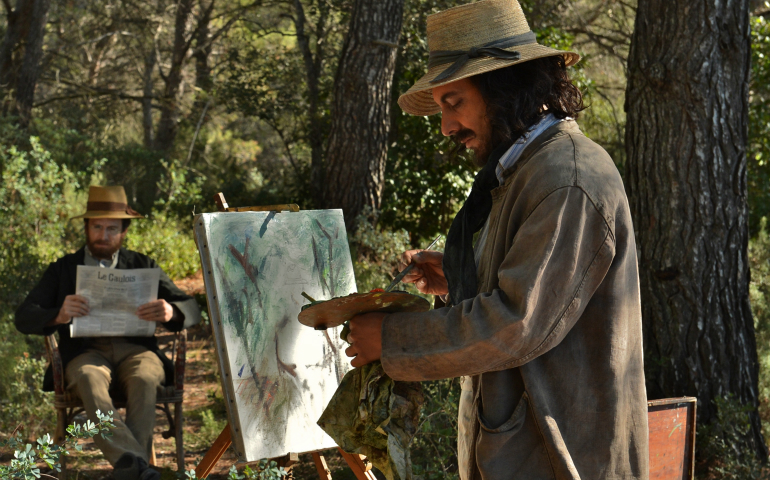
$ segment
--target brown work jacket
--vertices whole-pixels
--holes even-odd
[[[581,133],[575,121],[558,123],[532,141],[515,165],[505,172],[504,184],[492,191],[493,203],[478,267],[479,295],[456,306],[419,313],[393,313],[384,320],[382,360],[385,370],[393,379],[419,381],[463,376],[460,406],[458,450],[460,475],[463,480],[618,479],[648,479],[648,427],[643,365],[641,312],[636,249],[630,211],[621,178],[608,153]]]

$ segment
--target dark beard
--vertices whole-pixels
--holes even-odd
[[[471,129],[464,129],[459,131],[451,137],[453,145],[452,149],[449,152],[450,156],[454,156],[460,154],[468,149],[462,141],[476,134]],[[477,150],[470,149],[472,153],[471,158],[473,162],[477,167],[482,168],[486,165],[487,161],[492,150],[490,142],[486,142]]]
[[[114,254],[119,250],[121,246],[121,242],[119,242],[115,245],[98,245],[94,243],[87,239],[87,246],[92,255],[97,258],[107,260],[111,259]]]

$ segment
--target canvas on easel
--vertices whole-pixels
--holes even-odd
[[[334,442],[315,423],[350,367],[344,355],[345,344],[339,337],[338,328],[318,331],[302,326],[296,319],[305,302],[302,291],[317,299],[328,299],[356,292],[353,269],[342,212],[338,210],[294,211],[246,211],[209,213],[196,215],[194,229],[202,262],[206,291],[233,443],[239,460],[246,462],[282,456],[290,452],[309,452],[336,447]]]

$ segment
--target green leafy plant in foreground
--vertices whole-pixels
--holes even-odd
[[[247,465],[241,473],[238,472],[235,465],[232,466],[228,474],[228,480],[280,480],[289,474],[283,467],[279,467],[275,461],[263,459],[258,462],[254,469]],[[185,472],[187,480],[199,480],[194,470]]]
[[[42,461],[50,468],[57,472],[61,471],[60,459],[62,455],[68,455],[67,446],[73,447],[78,451],[82,451],[82,447],[77,440],[92,438],[98,434],[105,438],[111,436],[110,429],[116,427],[113,423],[113,411],[103,414],[97,409],[96,414],[98,420],[97,424],[88,420],[83,424],[74,424],[67,427],[67,434],[62,444],[56,444],[48,433],[37,439],[36,445],[25,443],[18,427],[9,439],[0,442],[0,448],[9,448],[14,449],[14,458],[9,465],[0,465],[0,479],[18,479],[31,480],[43,477],[57,478],[40,472],[38,462]]]
[[[750,405],[744,405],[733,393],[723,397],[717,397],[714,401],[717,407],[717,416],[711,423],[698,425],[696,439],[697,458],[696,477],[708,480],[714,479],[727,480],[770,480],[770,474],[763,462],[758,459],[753,454],[741,452],[741,445],[745,445],[751,431],[751,426],[749,415],[754,407]]]

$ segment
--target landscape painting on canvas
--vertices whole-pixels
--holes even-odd
[[[281,456],[291,452],[305,452],[334,447],[334,442],[315,424],[350,366],[344,354],[345,344],[339,337],[339,328],[319,332],[300,324],[297,318],[303,304],[310,303],[301,295],[303,291],[317,300],[347,295],[357,291],[342,212],[338,209],[294,212],[230,212],[202,214],[195,217],[195,231],[202,262],[212,324],[216,340],[223,386],[237,454],[243,462]]]

